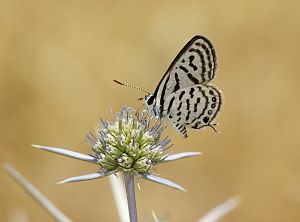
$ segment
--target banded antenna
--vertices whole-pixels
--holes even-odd
[[[138,87],[124,83],[120,82],[116,80],[112,80],[115,82],[120,85],[128,87],[137,89],[146,93],[149,95],[152,94],[147,91],[139,87]],[[144,98],[140,98],[139,100],[143,99]]]

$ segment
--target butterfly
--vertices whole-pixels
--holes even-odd
[[[220,110],[222,103],[222,94],[220,90],[209,82],[215,78],[215,74],[217,67],[217,60],[215,50],[211,42],[204,36],[197,35],[192,38],[182,49],[173,61],[160,81],[152,95],[141,88],[128,85],[115,80],[114,81],[122,85],[128,86],[142,90],[148,93],[144,99],[148,112],[159,118],[166,118],[172,125],[179,134],[183,137],[187,137],[186,127],[190,127],[196,129],[200,129],[207,126],[211,127],[216,131],[213,126],[212,122],[216,117]]]

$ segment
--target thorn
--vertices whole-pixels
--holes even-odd
[[[55,184],[60,184],[58,185],[66,183],[64,180],[62,181],[60,181]]]

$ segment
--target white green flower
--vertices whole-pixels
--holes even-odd
[[[145,179],[177,189],[184,190],[181,186],[171,181],[152,174],[151,168],[155,165],[201,154],[198,152],[187,152],[175,154],[163,153],[172,146],[168,137],[162,139],[162,133],[165,128],[162,124],[159,119],[155,119],[149,116],[145,111],[141,112],[135,112],[132,108],[126,107],[119,112],[115,114],[114,120],[110,122],[101,120],[101,124],[95,134],[90,132],[87,136],[87,141],[91,147],[93,155],[87,155],[59,148],[50,147],[37,145],[33,145],[34,147],[59,154],[86,161],[101,165],[97,173],[90,174],[69,178],[62,181],[60,183],[74,182],[95,179],[99,178],[120,172],[128,173]]]
[[[139,117],[136,112],[129,108],[124,108],[121,112],[115,114],[115,118],[113,122],[101,121],[102,123],[95,135],[91,133],[87,137],[100,166],[105,169],[110,170],[115,170],[137,174],[142,173],[147,173],[154,164],[157,164],[167,157],[163,155],[163,151],[171,147],[166,145],[171,141],[167,138],[161,141],[161,135],[164,128],[161,125],[157,120],[154,125],[150,126],[151,119],[144,111]]]

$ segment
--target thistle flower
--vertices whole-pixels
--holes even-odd
[[[163,156],[163,152],[172,146],[168,146],[170,139],[166,138],[161,141],[161,134],[164,129],[157,120],[154,125],[150,127],[150,122],[151,118],[143,111],[141,117],[130,108],[124,108],[121,112],[115,114],[115,120],[111,123],[104,121],[101,118],[102,125],[98,130],[95,137],[92,132],[87,137],[100,166],[108,170],[116,170],[129,173],[138,174],[148,173],[148,172],[153,165],[161,162],[166,156]]]
[[[122,172],[124,176],[130,222],[137,222],[137,213],[134,186],[134,177],[136,176],[180,190],[186,190],[179,185],[151,173],[151,169],[154,165],[201,154],[197,152],[188,152],[170,155],[170,153],[164,154],[164,152],[171,147],[169,138],[167,137],[161,140],[161,135],[165,127],[164,128],[158,119],[153,124],[153,119],[144,111],[139,114],[130,108],[126,107],[119,113],[115,113],[115,119],[111,122],[101,120],[102,124],[97,131],[95,135],[90,132],[87,136],[87,141],[90,145],[93,152],[92,156],[87,155],[59,148],[49,147],[37,145],[32,146],[38,148],[59,154],[90,162],[101,165],[97,173],[73,177],[64,180],[58,183],[76,182],[95,179],[104,177],[118,172]]]
[[[168,186],[180,190],[186,190],[179,185],[173,182],[153,174],[151,170],[155,165],[202,154],[198,152],[186,152],[175,154],[163,153],[172,146],[168,137],[162,139],[162,133],[165,128],[159,120],[150,116],[144,111],[140,113],[135,111],[129,107],[124,107],[119,113],[115,113],[113,122],[105,121],[101,118],[101,124],[94,135],[91,131],[87,136],[87,142],[91,147],[93,155],[87,155],[65,149],[38,145],[31,145],[34,147],[55,153],[82,160],[100,165],[100,169],[95,173],[68,178],[58,183],[65,183],[89,180],[100,178],[119,172],[131,174],[145,179],[154,182]]]

